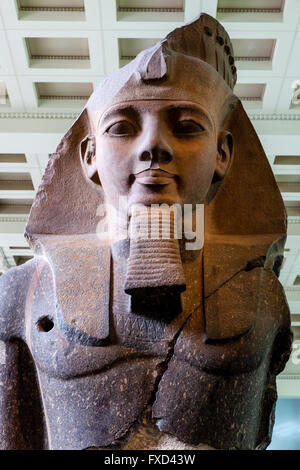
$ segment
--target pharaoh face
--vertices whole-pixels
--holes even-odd
[[[230,158],[230,138],[228,133],[219,130],[216,104],[208,106],[210,96],[205,88],[203,95],[199,89],[197,102],[183,99],[177,100],[165,98],[163,92],[151,99],[121,100],[107,109],[102,115],[98,123],[95,138],[96,150],[94,156],[86,164],[90,177],[96,173],[99,177],[107,202],[117,207],[119,196],[126,196],[128,211],[133,204],[141,203],[145,205],[158,204],[195,204],[204,202],[213,180],[222,179],[225,174]],[[212,95],[211,100],[216,100]]]

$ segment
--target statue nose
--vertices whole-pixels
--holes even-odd
[[[147,150],[143,151],[140,156],[140,160],[143,161],[147,161],[151,162],[152,166],[156,163],[157,164],[165,164],[169,163],[172,159],[172,156],[170,152],[161,148],[153,148],[155,149]]]
[[[159,131],[151,134],[148,139],[145,139],[144,144],[140,152],[139,160],[145,162],[150,162],[152,169],[156,165],[162,164],[166,164],[172,161],[173,157],[173,151],[171,147],[167,141],[163,137]]]

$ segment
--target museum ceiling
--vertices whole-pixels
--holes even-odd
[[[240,97],[261,140],[282,194],[288,213],[288,232],[284,263],[280,278],[284,286],[291,311],[295,340],[300,342],[300,70],[300,0],[1,0],[0,6],[0,267],[2,271],[26,261],[32,254],[23,236],[24,228],[30,208],[49,157],[82,108],[93,90],[106,76],[132,59],[142,50],[164,37],[169,31],[193,18],[201,11],[211,14],[223,24],[231,37],[235,54],[238,77],[235,93]],[[300,366],[291,363],[280,382],[279,391],[282,396],[300,396]]]

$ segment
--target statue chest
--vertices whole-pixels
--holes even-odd
[[[207,410],[212,408],[208,404],[217,400],[227,406],[222,397],[230,390],[230,400],[243,393],[249,402],[250,396],[262,397],[265,375],[263,365],[268,362],[267,350],[269,342],[266,338],[268,322],[262,317],[253,329],[245,335],[226,341],[208,341],[205,331],[203,305],[196,282],[183,297],[183,311],[170,322],[130,312],[127,298],[122,289],[122,283],[114,283],[110,325],[111,336],[107,345],[93,346],[70,341],[61,329],[55,313],[57,307],[52,284],[41,278],[27,312],[28,317],[27,340],[38,372],[41,391],[48,427],[50,446],[54,449],[80,449],[93,446],[109,446],[125,436],[133,424],[142,417],[144,408],[152,403],[154,416],[164,432],[171,432],[184,441],[189,441],[181,429],[191,429],[190,423],[197,429],[193,442],[197,441],[203,430],[197,422],[208,423],[211,418]],[[259,382],[252,379],[258,369]]]
[[[205,336],[200,325],[201,309],[187,316],[180,326],[156,327],[148,325],[151,335],[146,342],[145,324],[142,336],[134,341],[133,335],[116,335],[116,343],[101,347],[96,347],[73,344],[63,337],[57,325],[47,332],[38,330],[36,321],[32,321],[31,351],[37,368],[47,427],[50,449],[82,449],[90,447],[106,447],[125,440],[133,426],[142,419],[144,411],[149,405],[160,430],[173,435],[184,442],[190,442],[194,445],[207,441],[205,433],[209,423],[216,421],[215,434],[224,435],[222,417],[232,402],[242,395],[244,405],[252,406],[251,413],[245,414],[242,408],[239,415],[244,420],[233,423],[235,427],[241,424],[247,431],[245,438],[248,443],[251,430],[251,447],[256,434],[258,419],[258,403],[262,400],[268,360],[263,345],[263,338],[256,337],[256,344],[251,343],[255,338],[241,338],[227,344],[205,344]],[[137,328],[138,318],[127,323],[126,330]],[[218,442],[213,435],[208,443],[213,446]],[[236,436],[233,430],[230,435]],[[155,339],[153,333],[156,328]]]
[[[167,321],[160,315],[151,316],[130,312],[130,297],[124,293],[122,280],[124,274],[122,270],[116,273],[111,294],[111,303],[108,322],[110,335],[107,341],[100,346],[91,345],[79,337],[70,338],[61,327],[56,313],[58,308],[50,275],[46,272],[39,277],[39,281],[32,289],[31,300],[27,302],[26,311],[27,319],[27,341],[38,370],[50,376],[67,379],[99,373],[111,367],[117,362],[128,363],[137,359],[153,357],[159,363],[174,355],[182,362],[186,362],[201,370],[219,373],[225,370],[240,373],[257,367],[268,349],[267,344],[273,337],[273,330],[270,326],[267,316],[259,316],[257,324],[245,334],[238,337],[219,340],[210,340],[207,336],[203,309],[207,304],[202,302],[201,281],[194,273],[193,281],[188,283],[187,291],[182,295],[182,312]],[[74,310],[74,319],[85,314]],[[98,319],[94,317],[94,322],[101,321],[101,314]],[[234,323],[235,312],[231,311],[231,315]],[[253,304],[257,301],[254,297]]]

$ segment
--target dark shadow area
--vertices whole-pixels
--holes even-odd
[[[165,322],[169,323],[178,315],[182,312],[182,306],[180,294],[174,287],[174,292],[169,292],[171,288],[167,288],[166,294],[161,287],[159,294],[154,290],[145,288],[143,291],[143,295],[135,295],[131,296],[131,312]]]
[[[47,445],[45,443],[47,439],[46,434],[46,428],[44,420],[41,396],[40,395],[38,381],[32,358],[27,346],[22,341],[17,340],[19,354],[18,361],[18,392],[19,414],[20,427],[27,450],[38,450],[47,449]]]

